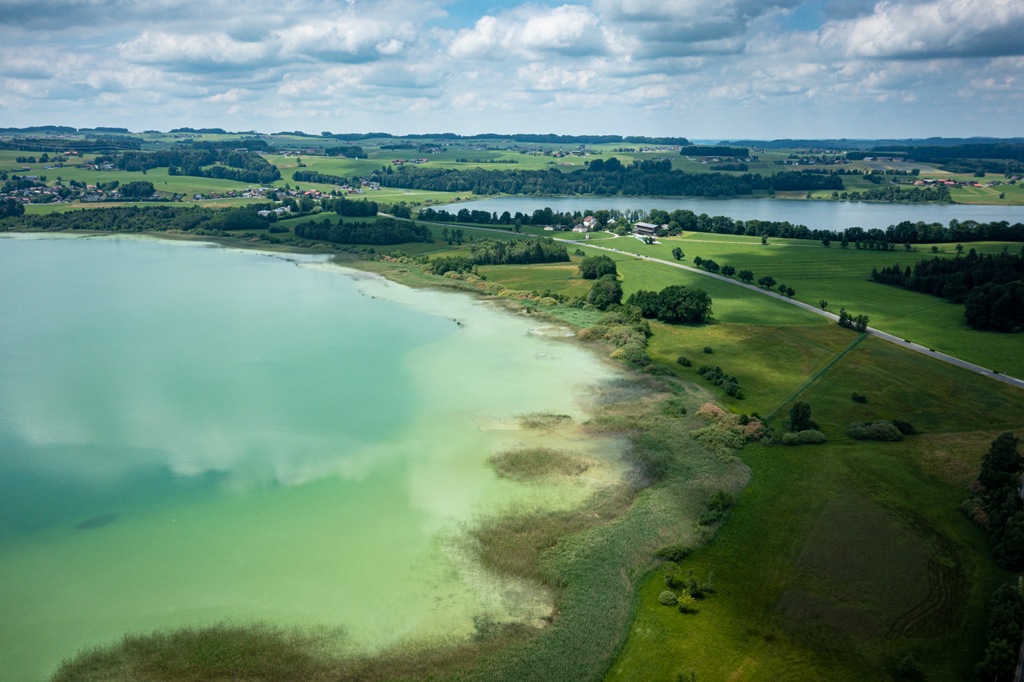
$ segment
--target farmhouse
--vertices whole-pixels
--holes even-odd
[[[655,236],[659,226],[654,224],[643,222],[636,222],[633,227],[633,234],[639,236]]]

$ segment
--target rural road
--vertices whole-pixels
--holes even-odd
[[[583,242],[572,240],[555,239],[559,242],[617,253],[634,258],[677,268],[732,284],[804,309],[838,322],[838,315],[823,310],[815,306],[792,299],[772,291],[698,268],[680,263],[642,255],[609,247],[595,245],[591,242]],[[902,347],[967,370],[1013,386],[1024,390],[1024,380],[1004,374],[998,373],[992,370],[906,340],[876,328],[868,327],[866,333]]]

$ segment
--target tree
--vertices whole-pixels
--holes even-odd
[[[123,197],[142,199],[151,197],[155,191],[153,183],[146,181],[132,181],[120,187],[120,192]]]
[[[0,202],[0,218],[13,217],[19,217],[23,215],[25,210],[22,202],[15,199],[8,198]]]
[[[621,285],[614,274],[606,274],[597,279],[592,287],[586,300],[600,310],[604,310],[613,305],[621,304],[623,294]]]
[[[762,234],[761,237],[761,244],[763,245],[767,245],[768,243],[768,235],[766,234]]]
[[[831,240],[828,236],[824,236],[821,241],[824,247],[826,247],[826,248],[830,246]]]
[[[798,401],[792,405],[789,412],[790,422],[790,431],[797,432],[816,428],[816,424],[811,418],[811,407],[808,402]]]
[[[672,249],[672,254],[675,260],[679,261],[683,259],[685,255],[679,246]]]
[[[1024,463],[1018,450],[1018,440],[1011,432],[1003,432],[992,442],[988,451],[983,458],[980,471],[977,479],[989,492],[1008,486],[1016,486],[1017,479],[1024,468]]]
[[[626,304],[640,310],[640,314],[646,318],[655,318],[671,324],[702,324],[711,314],[712,301],[707,292],[701,289],[679,285],[671,285],[656,293],[651,291],[642,290],[635,292],[627,299]]]
[[[730,265],[722,266],[721,273],[725,276],[730,277],[735,275],[736,271],[735,267]]]
[[[828,301],[824,299],[820,299],[818,303],[819,307],[823,310],[825,310],[826,309],[828,305]]]
[[[988,643],[983,660],[977,664],[976,671],[981,678],[987,680],[997,680],[1008,679],[1013,676],[1017,661],[1016,645],[1012,645],[1004,640],[994,640]]]
[[[711,299],[703,289],[674,285],[663,289],[658,295],[658,319],[670,323],[700,324],[704,322],[711,314]]]
[[[754,275],[753,271],[747,270],[741,270],[738,274],[738,278],[748,284],[753,281]]]
[[[597,255],[599,256],[586,257],[582,260],[579,266],[579,270],[580,274],[583,279],[599,279],[604,276],[609,275],[617,276],[617,269],[614,261],[609,257],[605,255]]]
[[[758,284],[766,289],[770,289],[774,287],[776,283],[776,281],[772,276],[768,275],[769,276],[764,276],[758,279]]]

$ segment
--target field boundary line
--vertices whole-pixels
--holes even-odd
[[[781,401],[766,417],[766,420],[774,419],[783,408],[798,397],[804,392],[819,381],[821,377],[833,367],[858,345],[868,336],[865,332],[857,335],[853,342],[837,354],[826,364],[814,373]]]

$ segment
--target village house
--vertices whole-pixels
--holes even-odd
[[[643,222],[636,222],[633,227],[633,235],[640,237],[655,236],[659,226],[654,224]]]

